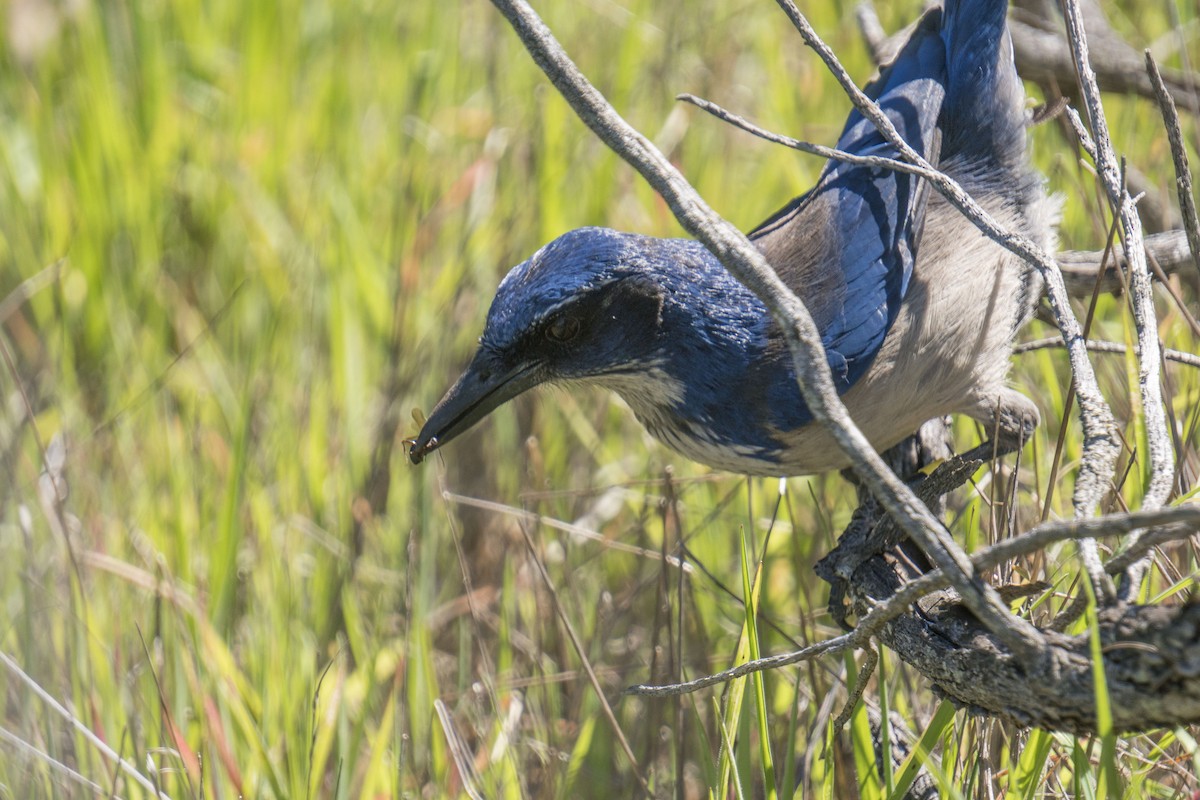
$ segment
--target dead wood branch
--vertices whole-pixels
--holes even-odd
[[[1018,72],[1026,79],[1044,85],[1056,86],[1063,95],[1078,97],[1075,66],[1058,3],[1047,0],[1015,0],[1010,23]],[[1141,50],[1130,45],[1112,27],[1096,0],[1084,0],[1080,4],[1083,23],[1088,32],[1088,41],[1099,87],[1107,92],[1134,94],[1151,99],[1156,96],[1151,80],[1145,71]],[[1178,106],[1192,113],[1200,112],[1200,76],[1180,70],[1163,70],[1164,85]]]
[[[1073,296],[1082,298],[1091,296],[1103,259],[1104,251],[1067,251],[1058,253],[1057,258],[1069,292]],[[1158,264],[1164,274],[1171,275],[1191,266],[1192,260],[1186,233],[1180,229],[1146,236],[1144,243],[1149,262]],[[1101,291],[1116,293],[1124,290],[1125,282],[1120,274],[1128,271],[1128,264],[1123,247],[1117,245],[1110,256],[1103,275],[1099,279],[1101,283]]]
[[[1009,25],[1013,41],[1016,66],[1022,78],[1072,98],[1078,95],[1076,71],[1058,0],[1014,0]],[[1156,97],[1153,81],[1145,71],[1141,50],[1131,45],[1115,32],[1096,0],[1085,0],[1081,5],[1099,85],[1104,92],[1132,94],[1151,99]],[[859,4],[856,14],[861,33],[877,66],[891,62],[912,31],[911,25],[889,36],[882,27],[871,3],[867,0]],[[1162,71],[1163,87],[1178,107],[1192,113],[1200,113],[1200,75],[1175,69]]]

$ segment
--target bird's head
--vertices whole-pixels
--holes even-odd
[[[556,381],[598,381],[644,370],[661,358],[664,293],[654,243],[662,241],[598,228],[585,228],[566,233],[511,270],[497,289],[476,354],[463,374],[433,410],[408,452],[413,464],[462,433],[506,401],[539,384]]]

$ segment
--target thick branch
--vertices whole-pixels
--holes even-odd
[[[1102,276],[1097,276],[1103,262],[1104,251],[1065,251],[1058,254],[1057,259],[1063,273],[1069,293],[1076,297],[1090,297],[1097,280],[1101,281],[1101,292],[1119,292],[1125,288],[1121,275],[1129,270],[1124,246],[1114,247]],[[1147,236],[1144,241],[1145,249],[1150,260],[1159,265],[1165,274],[1174,274],[1188,267],[1192,262],[1186,233],[1180,229]]]
[[[1084,734],[1098,733],[1089,635],[1066,636],[1045,631],[1050,655],[1043,667],[1005,657],[971,617],[952,605],[943,613],[927,608],[924,616],[904,614],[877,636],[958,704],[1026,726]],[[1119,605],[1100,610],[1099,628],[1104,654],[1104,670],[1115,731],[1137,731],[1196,723],[1200,718],[1200,605],[1190,604],[1177,607]],[[882,588],[882,579],[871,588]],[[872,583],[859,584],[866,590]]]
[[[1054,84],[1065,93],[1075,86],[1075,67],[1066,37],[1063,32],[1057,2],[1047,3],[1036,0],[1023,0],[1013,4],[1017,7],[1010,22],[1017,68],[1023,78],[1045,85]],[[1140,53],[1113,31],[1099,6],[1088,1],[1083,8],[1083,20],[1090,33],[1099,86],[1105,91],[1138,95],[1149,98],[1154,97],[1154,89],[1144,70]],[[1200,100],[1194,90],[1199,76],[1177,70],[1167,70],[1165,77],[1169,92],[1179,106],[1193,113],[1200,112]]]
[[[865,646],[872,637],[883,634],[887,626],[902,616],[912,616],[921,622],[921,615],[912,615],[909,610],[917,601],[950,586],[941,570],[927,573],[900,585],[891,572],[873,574],[879,566],[873,560],[865,573],[861,568],[852,583],[864,606],[870,607],[853,631],[809,646],[797,651],[762,658],[719,673],[676,685],[631,687],[627,693],[659,697],[691,692],[755,672],[784,666]],[[1153,528],[1153,533],[1139,542],[1136,549],[1123,551],[1117,558],[1136,558],[1147,548],[1169,541],[1187,538],[1200,526],[1200,504],[1174,508],[1110,515],[1106,517],[1045,523],[1023,535],[999,542],[972,555],[972,564],[977,571],[985,571],[1025,554],[1039,551],[1056,542],[1121,535],[1143,528]],[[988,658],[1033,668],[1037,665],[1003,654],[992,644],[985,647]],[[1198,709],[1188,721],[1200,720],[1200,687],[1196,686]],[[1049,633],[1056,638],[1052,646],[1061,648],[1068,637]],[[910,654],[896,645],[890,645],[907,661]],[[999,714],[1006,701],[998,701],[992,706]],[[861,599],[870,596],[887,598],[878,602]],[[976,630],[971,638],[984,636],[983,630]],[[875,523],[883,522],[885,518],[876,516]],[[1080,646],[1086,655],[1085,640]],[[1090,670],[1090,661],[1084,668]]]

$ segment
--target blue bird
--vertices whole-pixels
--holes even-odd
[[[462,376],[435,407],[409,451],[413,464],[456,437],[508,400],[544,382],[600,385],[619,394],[651,434],[686,457],[723,470],[764,477],[809,474],[848,466],[847,458],[813,417],[799,393],[787,346],[761,301],[727,273],[712,254],[696,241],[654,238],[600,228],[582,228],[563,235],[511,270],[498,287],[478,350]],[[1000,453],[1018,449],[1039,421],[1036,405],[1005,384],[1013,338],[1041,293],[1040,278],[1021,260],[991,242],[922,180],[912,175],[830,161],[812,190],[788,204],[749,235],[786,284],[804,301],[818,325],[838,389],[853,419],[877,450],[888,449],[933,417],[962,412],[982,423]],[[1024,90],[1016,74],[1005,20],[1007,0],[946,0],[945,8],[927,11],[898,55],[867,89],[914,149],[965,187],[1000,223],[1052,251],[1058,207],[1026,159]],[[836,146],[854,154],[898,157],[871,123],[854,111]]]

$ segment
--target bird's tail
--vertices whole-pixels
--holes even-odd
[[[944,133],[943,158],[965,157],[970,160],[1001,161],[1011,165],[1023,159],[1025,138],[1024,91],[1015,70],[1012,45],[1006,24],[1007,0],[945,0],[942,32],[947,54],[947,88],[942,121]]]

